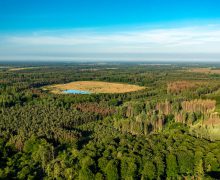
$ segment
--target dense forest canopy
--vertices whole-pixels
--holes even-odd
[[[220,179],[220,77],[219,64],[193,64],[173,63],[169,64],[159,63],[155,64],[151,63],[27,63],[0,63],[0,179],[78,179],[82,180],[103,179],[111,180],[126,179]],[[128,84],[147,87],[139,91],[124,93],[94,93],[82,95],[78,94],[54,94],[44,89],[45,86],[68,83],[77,81],[97,81]],[[204,68],[209,68],[209,72],[204,72]]]

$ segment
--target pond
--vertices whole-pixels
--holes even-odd
[[[77,90],[71,89],[73,90],[64,90],[63,93],[70,94],[92,94],[88,91]]]

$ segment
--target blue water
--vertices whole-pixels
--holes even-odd
[[[75,90],[64,90],[63,92],[67,94],[90,94],[90,92],[89,91]]]

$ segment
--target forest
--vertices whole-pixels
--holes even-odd
[[[137,63],[127,63],[123,62],[113,63],[50,63],[0,62],[0,179],[40,179],[113,180],[131,180],[190,179],[220,179],[220,82],[220,64],[207,64],[173,63],[169,64]],[[43,87],[59,84],[64,84],[76,81],[96,81],[134,85],[144,87],[137,91],[121,93],[62,94],[55,94],[48,91]],[[204,68],[210,68],[209,73],[200,70]]]

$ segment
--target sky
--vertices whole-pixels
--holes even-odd
[[[177,61],[183,60],[192,61],[220,61],[220,0],[106,0],[4,0],[0,0],[0,60],[6,61],[13,60],[20,60],[35,61],[39,60],[52,61],[87,61],[91,60],[104,61],[108,60],[111,61],[126,60],[133,61],[150,61],[154,60]]]

